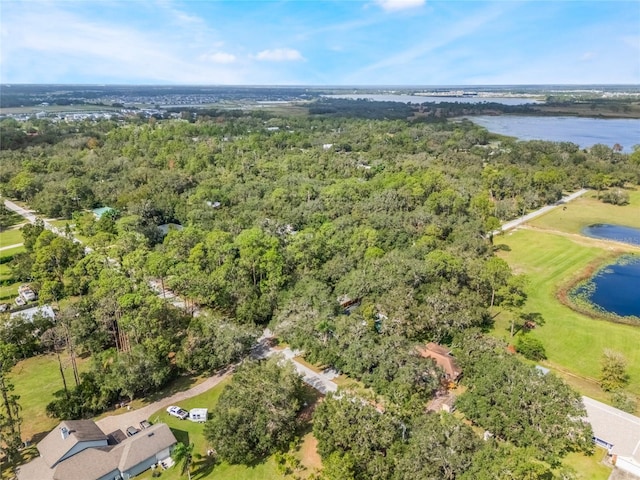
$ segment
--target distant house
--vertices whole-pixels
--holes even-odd
[[[170,457],[171,451],[177,442],[173,434],[166,424],[156,424],[131,437],[127,437],[121,432],[107,435],[91,420],[62,421],[58,428],[50,432],[36,447],[41,455],[18,469],[18,480],[127,480]]]
[[[34,307],[19,311],[14,312],[10,314],[10,319],[13,319],[17,317],[23,317],[27,321],[32,322],[36,316],[41,316],[53,320],[55,319],[55,313],[50,305],[43,305],[41,306]]]
[[[426,346],[417,348],[419,353],[422,357],[435,359],[436,364],[442,368],[445,374],[445,378],[450,382],[457,382],[462,375],[462,371],[458,365],[454,357],[451,355],[450,350],[436,343],[430,342]]]
[[[91,210],[94,216],[95,216],[98,221],[104,214],[112,212],[116,212],[116,210],[110,207],[102,207]]]

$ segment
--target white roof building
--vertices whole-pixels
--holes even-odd
[[[587,414],[587,419],[592,426],[595,443],[607,449],[611,455],[617,456],[615,463],[617,467],[634,474],[640,477],[640,418],[595,400],[588,397],[582,397]]]

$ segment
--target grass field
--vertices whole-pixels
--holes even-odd
[[[23,421],[21,428],[23,440],[30,438],[38,442],[43,435],[47,433],[58,424],[58,420],[46,416],[45,407],[54,397],[54,392],[64,389],[56,356],[52,354],[38,356],[21,361],[12,369],[10,377],[15,387],[15,393],[20,396],[19,402],[22,409],[21,413]],[[68,387],[74,386],[72,371],[69,358],[66,354],[60,354]],[[88,361],[78,358],[78,367],[81,372]]]
[[[8,229],[0,232],[0,248],[23,243],[23,237],[21,232],[19,228],[15,228]]]
[[[562,304],[556,297],[557,288],[575,277],[593,261],[610,257],[610,253],[596,247],[588,247],[577,244],[569,238],[550,233],[527,230],[520,230],[502,238],[497,242],[507,245],[510,250],[500,254],[512,267],[514,271],[526,274],[529,280],[527,288],[528,299],[524,310],[541,314],[545,322],[529,334],[540,339],[545,346],[550,366],[562,367],[577,375],[596,379],[600,372],[600,361],[603,351],[608,348],[624,353],[627,360],[630,379],[629,390],[640,396],[640,328],[587,317]],[[496,319],[495,333],[502,337],[508,337],[506,317],[501,314]]]
[[[557,230],[569,233],[579,233],[585,227],[592,224],[603,223],[616,224],[640,228],[640,190],[628,191],[631,203],[626,206],[616,206],[604,203],[596,198],[596,192],[591,191],[578,199],[567,204],[567,209],[557,208],[546,214],[531,221],[530,225],[542,228]]]
[[[573,202],[564,210],[559,208],[531,222],[533,229],[525,228],[494,239],[497,245],[502,244],[508,248],[499,251],[499,255],[507,261],[516,273],[525,273],[530,281],[527,288],[528,298],[524,311],[542,314],[543,322],[529,334],[540,339],[545,346],[548,358],[546,365],[553,368],[580,392],[606,402],[609,396],[601,391],[597,384],[602,353],[607,348],[622,352],[627,359],[630,378],[628,391],[640,396],[640,327],[618,324],[606,320],[594,319],[581,314],[562,304],[557,297],[558,290],[580,276],[588,266],[610,261],[624,251],[638,251],[638,247],[615,245],[596,240],[586,239],[578,234],[583,227],[595,223],[611,223],[632,226],[640,226],[640,192],[633,190],[630,194],[631,204],[624,207],[612,206],[595,199],[594,191]],[[508,339],[509,316],[505,311],[496,316],[494,335]]]
[[[0,251],[0,303],[12,303],[18,294],[18,287],[21,282],[14,282],[10,268],[7,261],[12,256],[25,250],[23,246],[7,249]]]

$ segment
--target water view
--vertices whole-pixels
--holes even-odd
[[[617,143],[623,147],[623,152],[629,153],[633,151],[633,146],[640,143],[640,119],[609,119],[557,116],[552,117],[504,115],[498,116],[487,116],[470,117],[471,121],[482,126],[495,133],[516,137],[522,140],[542,140],[574,143],[583,148],[588,148],[596,144],[604,144],[611,147]]]
[[[384,101],[406,103],[416,104],[429,103],[443,103],[447,102],[454,103],[468,103],[472,104],[485,103],[497,103],[510,106],[538,103],[544,103],[544,102],[533,98],[517,97],[498,97],[476,96],[424,96],[396,94],[368,94],[362,93],[360,94],[328,95],[322,95],[328,98],[339,98],[356,100],[359,99],[367,99],[373,101]]]
[[[640,229],[618,225],[604,224],[594,224],[586,227],[582,230],[582,234],[594,238],[612,240],[620,242],[627,243],[634,245],[640,245]]]
[[[583,296],[592,304],[603,311],[612,313],[623,317],[632,316],[640,317],[640,257],[634,256],[624,256],[620,261],[606,267],[597,273],[588,283],[577,288],[572,294],[579,296]]]

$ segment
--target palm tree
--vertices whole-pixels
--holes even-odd
[[[174,461],[176,466],[181,466],[181,475],[184,475],[186,471],[189,480],[191,480],[190,469],[192,461],[192,454],[194,447],[193,443],[186,445],[183,443],[178,443],[175,447],[172,453],[172,458]]]

